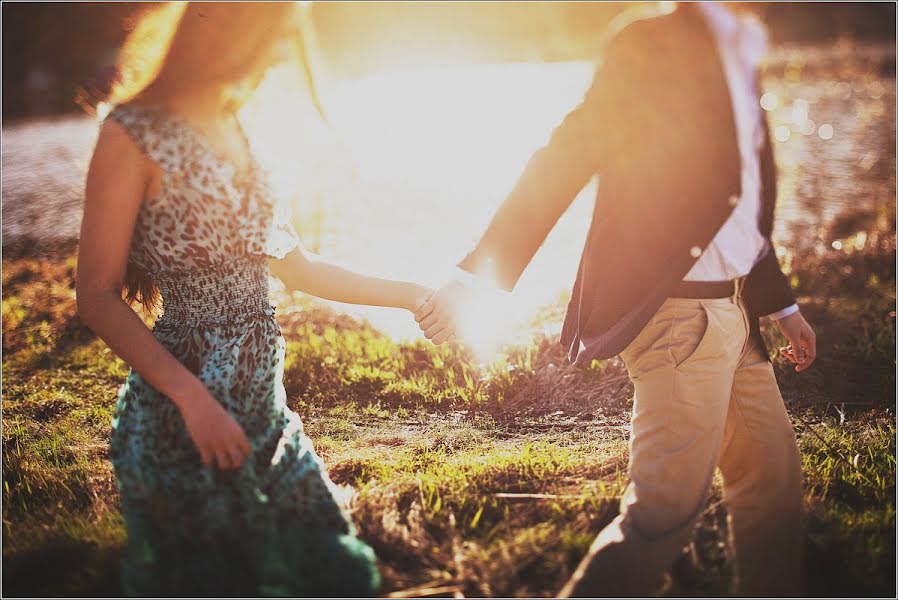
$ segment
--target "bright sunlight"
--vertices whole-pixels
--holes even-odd
[[[290,198],[296,223],[307,247],[361,269],[439,284],[472,246],[532,153],[547,141],[552,130],[579,99],[591,80],[592,66],[588,61],[561,64],[461,65],[384,72],[323,85],[322,98],[336,135],[329,134],[307,102],[296,101],[305,94],[299,73],[289,66],[271,70],[245,117],[259,156],[271,171],[278,189]],[[524,321],[542,306],[555,304],[570,288],[589,221],[594,190],[589,186],[559,223],[512,294],[484,294],[461,326],[466,343],[485,357],[503,343],[512,341],[513,321]],[[382,308],[340,307],[365,318],[397,339],[420,335],[405,315]]]

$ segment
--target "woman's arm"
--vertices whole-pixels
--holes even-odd
[[[171,399],[179,409],[204,463],[209,464],[214,460],[220,468],[238,468],[250,450],[249,443],[240,427],[208,392],[202,382],[165,349],[122,297],[121,292],[133,231],[139,210],[157,167],[146,158],[118,123],[109,120],[101,130],[88,173],[85,196],[85,204],[79,246],[76,291],[78,309],[81,320],[108,344],[110,348],[157,390]]]
[[[272,273],[280,279],[290,291],[300,291],[322,298],[347,303],[402,308],[413,312],[430,297],[431,290],[419,284],[364,275],[345,268],[314,254],[308,252],[300,245],[280,260],[272,260],[270,264]]]

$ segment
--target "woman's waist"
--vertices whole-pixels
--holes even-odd
[[[204,376],[210,376],[215,380],[238,365],[245,372],[267,377],[276,377],[271,369],[283,363],[286,343],[272,309],[265,313],[240,315],[226,322],[177,320],[170,315],[164,315],[155,321],[152,331],[153,336],[169,353],[192,373],[202,380]]]
[[[201,269],[160,272],[155,276],[162,300],[163,314],[157,322],[187,325],[216,324],[229,324],[257,317],[273,317],[274,309],[269,301],[268,270],[265,261],[229,263]]]

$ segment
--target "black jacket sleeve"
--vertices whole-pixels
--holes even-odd
[[[758,262],[750,273],[746,281],[743,294],[746,305],[753,316],[760,317],[774,313],[795,303],[795,298],[788,279],[782,271],[776,256],[771,239],[774,220],[777,190],[776,179],[776,168],[772,145],[766,119],[764,119],[765,135],[765,142],[760,155],[760,166],[762,186],[762,212],[759,224],[760,231],[768,241],[768,250],[766,255]]]
[[[775,253],[771,245],[766,255],[755,266],[747,278],[744,289],[744,301],[752,315],[758,317],[769,315],[785,308],[795,303],[795,297],[789,282],[781,269]]]

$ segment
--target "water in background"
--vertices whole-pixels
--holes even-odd
[[[289,76],[269,78],[246,118],[260,159],[273,171],[278,188],[293,202],[295,220],[308,247],[358,268],[437,284],[474,243],[533,151],[546,141],[552,129],[577,102],[589,83],[593,66],[586,62],[545,64],[472,65],[379,74],[334,83],[325,98],[341,147],[287,93]],[[885,47],[780,49],[772,55],[761,102],[769,114],[780,175],[779,216],[775,237],[779,245],[823,246],[822,227],[845,208],[870,208],[895,202],[895,107],[894,46]],[[49,245],[78,238],[85,171],[96,136],[97,124],[92,118],[72,116],[11,124],[3,127],[2,168],[2,229],[4,250],[26,238]],[[515,314],[526,317],[547,304],[559,308],[572,282],[590,218],[593,183],[578,196],[524,274],[514,295]],[[402,338],[418,334],[408,316],[384,309],[341,307]]]

